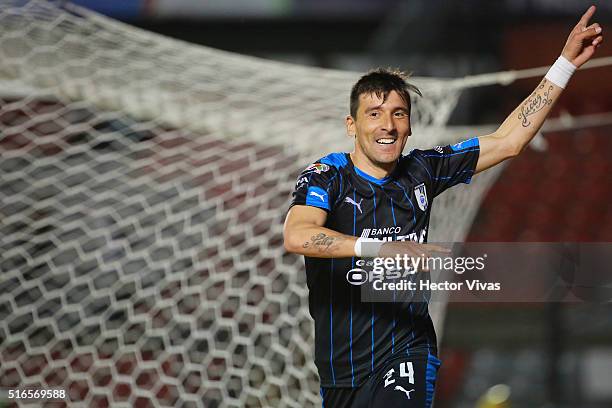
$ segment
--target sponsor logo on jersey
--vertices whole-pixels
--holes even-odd
[[[408,399],[412,399],[410,397],[410,392],[412,392],[415,390],[413,389],[407,390],[405,389],[401,386],[395,386],[394,389],[405,393]]]
[[[451,146],[454,151],[457,151],[462,150],[468,147],[467,144],[468,141],[464,141],[454,144]]]
[[[374,237],[384,241],[410,241],[424,243],[428,229],[425,228],[418,232],[412,232],[405,235],[397,235],[401,233],[401,226],[394,226],[392,227],[370,228],[366,228],[362,230],[360,237],[365,238]]]
[[[372,236],[373,237],[383,235],[398,234],[402,231],[400,226],[393,226],[395,227],[390,227],[374,228],[370,229],[370,228],[363,229],[361,236],[362,237],[368,237]]]
[[[306,195],[306,205],[327,209],[330,210],[329,203],[329,199],[328,192],[321,187],[313,186],[309,186]]]
[[[304,172],[307,172],[312,171],[318,174],[320,174],[323,172],[327,172],[330,168],[327,164],[321,163],[314,163],[305,169]]]
[[[325,196],[326,195],[320,194],[314,191],[310,191],[309,195],[312,196],[318,197],[322,202],[326,202],[325,197]]]
[[[348,271],[346,277],[347,281],[352,285],[359,286],[365,284],[369,279],[369,273],[361,268],[353,268]]]
[[[451,149],[456,152],[464,150],[473,147],[477,146],[479,144],[478,139],[479,138],[473,138],[451,145]]]
[[[344,202],[350,203],[358,209],[360,214],[362,214],[361,204],[363,200],[363,198],[358,202],[360,203],[355,202],[352,198],[346,196]]]
[[[416,196],[418,206],[422,211],[426,211],[426,210],[428,206],[428,202],[425,184],[421,183],[414,188],[415,198]]]

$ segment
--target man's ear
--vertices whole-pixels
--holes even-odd
[[[352,116],[351,115],[347,115],[345,119],[347,134],[347,135],[351,137],[355,137],[356,135],[356,127],[355,122]]]

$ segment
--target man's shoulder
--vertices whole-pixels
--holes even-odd
[[[399,159],[399,163],[400,167],[408,167],[411,165],[415,164],[426,154],[431,151],[436,151],[433,149],[424,150],[420,149],[411,149],[406,155],[402,154]]]
[[[347,166],[348,162],[347,154],[343,152],[334,152],[336,153],[331,153],[317,160],[317,162],[331,166],[337,169],[340,169]]]
[[[429,163],[428,158],[435,155],[439,156],[443,156],[443,150],[438,146],[430,149],[413,149],[406,154],[400,157],[399,166],[399,173],[414,181],[415,177],[420,180],[420,174],[427,175],[431,175],[431,167]]]
[[[434,157],[443,157],[455,154],[477,150],[479,149],[479,141],[478,137],[474,137],[451,145],[447,144],[424,149],[412,149],[406,157],[412,156],[413,157],[425,158]]]
[[[438,146],[440,145],[429,148],[417,149],[411,149],[407,155],[402,155],[402,159],[409,161],[419,157],[419,158],[424,156],[431,155],[442,155],[447,151],[448,146]]]
[[[331,175],[335,174],[340,170],[344,168],[348,165],[348,160],[345,153],[338,152],[329,154],[316,160],[310,164],[304,169],[302,173],[314,173],[320,175]]]

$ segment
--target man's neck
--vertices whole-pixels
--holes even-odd
[[[398,163],[396,162],[380,165],[374,164],[366,157],[362,157],[362,155],[359,155],[354,151],[349,154],[353,163],[358,169],[375,178],[380,179],[384,178],[388,176],[392,173]]]

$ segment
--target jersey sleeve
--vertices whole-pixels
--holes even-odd
[[[431,183],[434,196],[437,196],[447,189],[457,184],[462,183],[469,184],[476,168],[480,152],[479,139],[476,137],[453,145],[441,146],[429,150],[419,151],[417,158],[425,167],[431,179]]]
[[[338,176],[338,170],[334,167],[324,163],[319,162],[315,162],[304,170],[298,177],[290,206],[290,208],[295,205],[306,205],[324,209],[329,212],[332,208],[336,198],[339,185]]]

